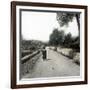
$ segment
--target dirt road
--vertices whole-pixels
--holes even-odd
[[[68,76],[79,76],[80,74],[80,66],[79,66],[73,62],[73,61],[57,52],[54,51],[48,48],[46,49],[47,51],[47,59],[43,60],[42,57],[42,55],[36,63],[32,71],[28,74],[23,77],[25,78],[32,78],[47,77],[53,77]]]

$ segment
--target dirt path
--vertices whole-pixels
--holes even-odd
[[[42,59],[42,55],[35,65],[32,71],[28,74],[23,77],[26,78],[31,78],[46,77],[53,77],[58,76],[56,77],[65,76],[79,76],[80,74],[80,67],[76,64],[72,62],[73,61],[64,56],[52,50],[48,49],[47,50],[47,54],[48,58],[47,56],[48,59],[44,60]]]

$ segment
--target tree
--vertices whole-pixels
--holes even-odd
[[[54,29],[51,35],[50,36],[49,42],[51,46],[52,45],[56,46],[55,50],[57,50],[57,46],[59,45],[63,45],[64,39],[64,31],[59,31],[58,29]]]
[[[58,12],[57,14],[57,18],[56,16],[58,23],[59,21],[59,23],[61,27],[65,25],[68,25],[70,21],[71,22],[72,22],[74,17],[76,18],[78,28],[79,34],[79,38],[80,36],[80,13],[74,13],[70,12],[72,13],[68,12]]]
[[[71,43],[71,48],[76,49],[76,51],[78,51],[79,53],[80,49],[80,40],[79,36],[75,38],[74,37],[72,44]]]
[[[58,29],[54,29],[51,35],[50,36],[49,42],[52,46],[53,45],[57,46],[58,44],[58,39],[59,33]]]
[[[65,37],[64,44],[66,47],[70,47],[70,46],[72,43],[72,37],[71,33],[68,33]]]
[[[65,35],[64,44],[62,44],[66,47],[71,48],[75,50],[80,51],[80,41],[79,36],[75,37],[72,37],[71,33],[67,33],[69,34]]]
[[[64,31],[60,30],[62,31],[59,31],[58,40],[59,45],[63,45],[65,37]]]

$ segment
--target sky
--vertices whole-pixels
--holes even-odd
[[[35,12],[27,11],[23,11],[22,14],[22,35],[24,39],[29,40],[35,40],[48,41],[49,39],[49,37],[52,32],[55,28],[58,28],[60,30],[64,30],[66,34],[70,32],[72,35],[73,36],[78,36],[78,30],[77,25],[75,17],[73,21],[74,22],[70,22],[68,27],[60,27],[60,25],[59,25],[57,20],[56,19],[56,13],[53,13],[49,12],[51,13],[41,12]]]

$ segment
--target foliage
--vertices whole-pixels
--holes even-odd
[[[67,33],[69,34],[65,35],[64,45],[68,47],[69,47],[72,42],[72,37],[71,33]]]
[[[35,40],[22,40],[21,43],[21,49],[24,50],[33,50],[31,51],[39,49],[43,46],[43,44],[41,41]]]
[[[76,50],[76,52],[79,52],[80,50],[80,40],[79,36],[75,38],[73,42],[70,46],[72,48]]]
[[[50,34],[50,38],[49,42],[51,45],[55,45],[56,46],[60,44],[62,45],[64,41],[64,31],[59,31],[58,29],[54,29],[51,35]]]
[[[57,15],[57,20],[60,25],[61,26],[68,25],[70,21],[71,22],[72,22],[74,17],[76,17],[77,23],[79,28],[80,26],[80,13],[68,12],[58,12]]]
[[[58,22],[61,27],[65,25],[67,25],[68,27],[69,22],[72,22],[74,17],[76,18],[77,26],[78,26],[79,36],[76,38],[74,38],[69,34],[65,36],[64,46],[66,47],[70,47],[77,50],[78,51],[80,51],[80,13],[74,12],[58,12],[57,14],[57,18],[56,16]]]
[[[57,21],[59,22],[60,26],[68,25],[69,22],[72,22],[73,18],[75,15],[74,13],[61,12],[57,13]]]
[[[49,44],[50,43],[52,45],[58,45],[58,30],[56,29],[55,28],[50,36]]]
[[[49,43],[50,45],[59,46],[70,48],[77,50],[75,51],[80,51],[80,41],[79,36],[77,37],[72,37],[71,33],[67,33],[69,34],[65,35],[64,31],[59,30],[61,31],[57,30],[59,29],[54,29],[50,36],[49,41]],[[55,51],[57,51],[57,48],[55,48]]]
[[[75,37],[71,37],[73,36],[69,33],[65,36],[64,45],[66,47],[76,49],[76,51],[79,51],[80,49],[80,40],[79,36]]]

